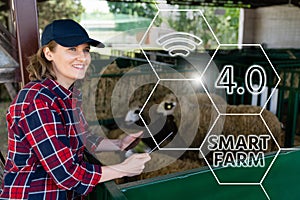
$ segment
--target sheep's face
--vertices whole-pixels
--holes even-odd
[[[164,101],[160,103],[157,109],[157,113],[160,113],[164,115],[165,116],[172,115],[174,112],[174,110],[177,104],[177,102],[169,101]]]
[[[136,107],[131,109],[127,112],[127,113],[125,117],[125,120],[124,120],[127,125],[129,125],[133,124],[139,120],[140,118],[139,114],[141,110],[141,108],[140,107]]]

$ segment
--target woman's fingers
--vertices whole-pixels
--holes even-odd
[[[148,162],[151,158],[149,154],[147,153],[142,153],[138,154],[133,154],[132,156],[138,159],[142,159],[146,162]]]
[[[149,161],[151,158],[149,154],[148,153],[145,153],[141,154],[134,154],[125,160],[122,164],[117,167],[119,167],[117,170],[127,173],[126,174],[125,176],[132,176],[137,175],[141,173],[145,167],[145,163]]]

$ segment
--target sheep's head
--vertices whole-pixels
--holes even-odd
[[[140,120],[140,118],[139,114],[141,110],[141,107],[133,107],[135,108],[131,108],[127,113],[124,120],[127,125],[130,125],[135,123]]]
[[[158,105],[157,109],[157,113],[160,113],[164,115],[165,116],[171,115],[173,114],[177,104],[177,100],[174,94],[167,94],[164,98],[162,102]]]

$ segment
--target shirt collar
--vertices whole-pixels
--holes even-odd
[[[60,98],[64,100],[70,98],[76,98],[81,99],[81,93],[75,86],[74,88],[74,84],[68,89],[67,89],[59,84],[57,81],[51,79],[45,78],[47,79],[42,80],[42,84],[46,86],[51,90],[55,92]]]

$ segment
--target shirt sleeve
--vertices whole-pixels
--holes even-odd
[[[83,137],[82,138],[83,142],[87,149],[90,153],[94,154],[96,153],[96,149],[101,142],[104,138],[93,132],[89,130],[89,126],[82,111],[82,109],[79,114],[83,122],[84,126],[84,128],[86,131]]]
[[[90,152],[94,154],[96,151],[96,149],[103,139],[104,138],[90,132],[88,132],[87,135],[86,140],[86,144],[87,148]]]
[[[40,99],[36,99],[23,111],[19,124],[26,136],[26,138],[32,147],[33,151],[36,155],[45,170],[55,182],[59,188],[69,190],[75,190],[76,192],[84,195],[90,192],[96,184],[98,184],[101,178],[101,166],[83,162],[78,163],[78,155],[72,152],[70,147],[65,144],[70,142],[66,134],[65,128],[59,113],[54,109],[50,109],[47,103]]]

